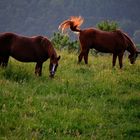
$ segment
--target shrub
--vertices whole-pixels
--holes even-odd
[[[114,31],[118,29],[118,25],[117,22],[113,21],[110,21],[107,20],[103,21],[97,24],[97,28],[98,28],[104,31]]]
[[[79,46],[78,48],[79,45],[78,41],[71,41],[68,35],[69,34],[63,34],[59,32],[55,32],[53,35],[53,36],[51,40],[55,47],[56,48],[60,50],[65,49],[69,51],[67,52],[72,52],[73,51],[78,50]]]

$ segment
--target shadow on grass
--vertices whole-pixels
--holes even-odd
[[[26,82],[30,81],[33,77],[33,76],[32,72],[30,75],[26,69],[19,67],[21,68],[14,68],[16,67],[12,68],[11,66],[9,67],[8,67],[2,70],[2,74],[4,78],[9,80],[12,81],[20,83]]]
[[[140,130],[137,128],[133,128],[126,130],[125,135],[125,137],[128,137],[130,139],[135,139],[140,138]]]

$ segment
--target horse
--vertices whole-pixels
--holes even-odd
[[[80,49],[81,50],[79,56],[78,55],[78,60],[79,64],[81,62],[83,57],[84,57],[85,64],[88,64],[88,56],[89,50],[94,48],[95,49],[100,52],[113,54],[112,65],[113,68],[115,66],[117,57],[118,56],[120,69],[121,69],[123,65],[122,63],[124,52],[127,50],[130,54],[128,58],[129,58],[131,64],[134,64],[138,55],[140,52],[137,50],[135,45],[128,35],[120,30],[119,29],[115,31],[110,32],[106,31],[103,31],[99,29],[93,28],[87,28],[82,30],[79,28],[82,24],[84,21],[84,20],[81,16],[77,17],[72,16],[72,17],[69,18],[71,19],[65,20],[59,25],[59,29],[63,32],[65,29],[69,28],[73,31],[79,33]]]
[[[60,56],[57,57],[57,54],[51,42],[47,37],[39,36],[28,37],[19,35],[14,33],[8,32],[4,33],[1,33],[0,36],[0,63],[1,67],[7,67],[9,58],[10,56],[17,60],[21,62],[36,62],[35,71],[35,75],[40,76],[41,76],[42,72],[43,61],[44,62],[50,58],[50,62],[49,66],[50,76],[51,77],[53,78],[57,69],[58,65],[58,62],[60,58]]]

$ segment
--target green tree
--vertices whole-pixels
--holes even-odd
[[[78,48],[79,45],[78,41],[71,41],[68,35],[69,34],[63,34],[59,32],[54,32],[53,36],[51,40],[55,47],[56,48],[60,50],[65,49],[69,50],[68,51],[68,52],[72,52],[73,51],[78,50],[79,46]]]
[[[133,36],[134,41],[135,43],[140,44],[140,30],[139,30],[135,31],[135,32]],[[139,46],[140,46],[140,45],[139,45]]]
[[[97,28],[98,28],[104,31],[114,31],[118,29],[118,25],[117,22],[113,21],[110,21],[107,20],[103,21],[97,24]]]

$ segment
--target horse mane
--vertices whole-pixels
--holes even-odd
[[[137,51],[136,48],[136,47],[133,41],[132,40],[126,33],[122,32],[123,35],[125,39],[127,44],[127,48],[129,51]],[[132,50],[130,50],[130,49],[131,49]]]
[[[84,21],[84,19],[80,16],[78,17],[72,16],[67,20],[63,21],[59,26],[59,29],[61,29],[62,33],[65,29],[70,28],[72,31],[81,32],[81,30],[79,28],[82,24]]]
[[[57,56],[57,55],[52,43],[47,37],[43,37],[41,41],[41,43],[45,50],[47,49],[47,51],[50,58],[53,54],[56,58]]]
[[[122,33],[132,46],[134,46],[135,49],[136,47],[133,41],[132,40],[126,33],[122,32]]]

